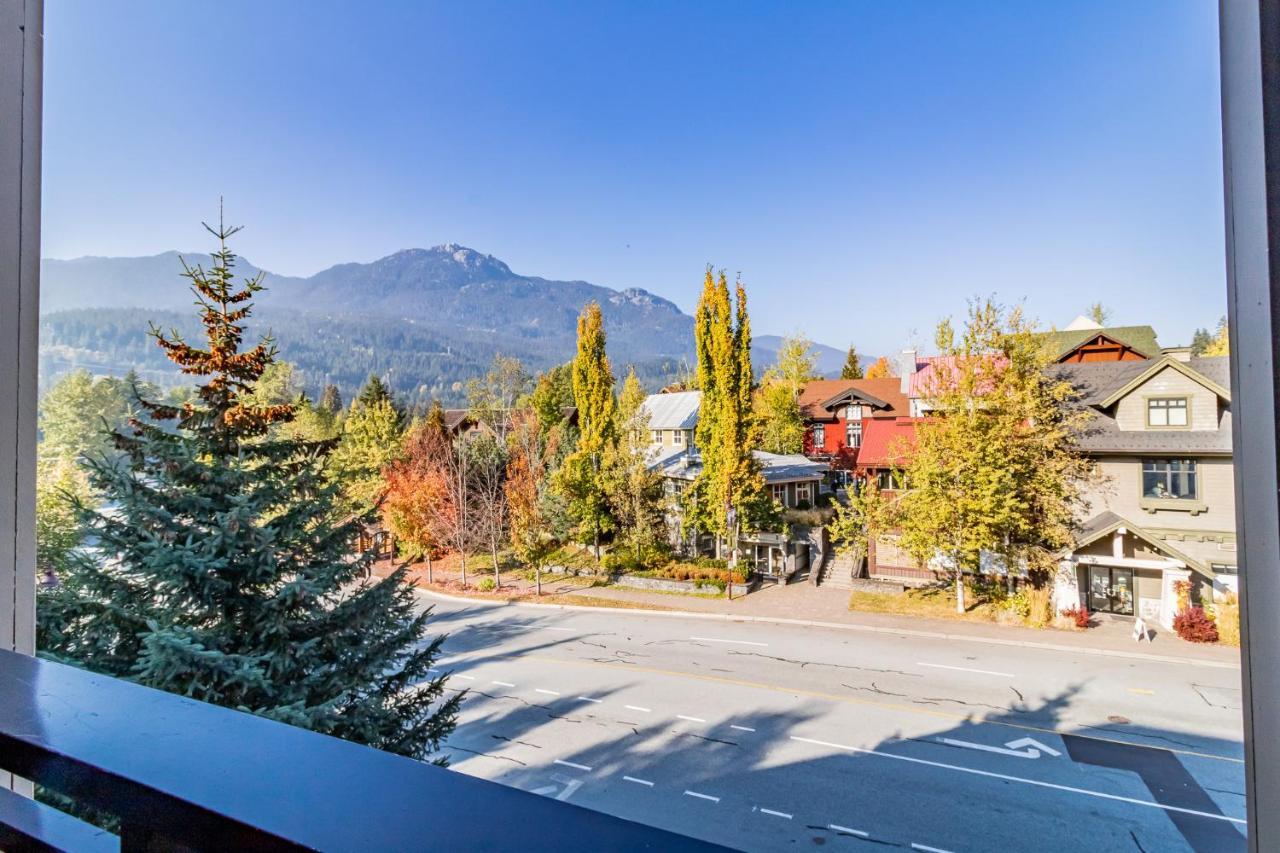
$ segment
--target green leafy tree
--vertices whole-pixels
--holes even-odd
[[[558,430],[543,431],[535,409],[519,414],[513,426],[511,453],[503,486],[509,514],[509,533],[512,550],[524,564],[534,569],[537,595],[541,595],[542,571],[559,548],[568,532],[568,516],[563,499],[553,486],[550,473],[559,460]]]
[[[614,530],[615,525],[605,486],[604,467],[617,444],[617,416],[613,374],[607,355],[602,313],[599,304],[591,301],[584,309],[578,320],[577,354],[571,366],[575,405],[578,412],[578,437],[576,449],[565,460],[557,474],[557,486],[567,503],[568,510],[576,525],[576,533],[580,540],[593,542],[597,563],[600,557],[601,536]]]
[[[695,317],[695,346],[697,382],[702,394],[695,436],[703,466],[692,487],[685,492],[685,511],[695,527],[712,532],[719,542],[730,534],[729,509],[734,508],[743,531],[763,529],[777,523],[774,502],[765,494],[763,478],[751,450],[758,445],[757,425],[751,409],[752,375],[750,356],[750,329],[744,288],[738,283],[736,310],[731,303],[726,277],[722,271],[716,278],[708,267]]]
[[[850,345],[841,373],[841,378],[847,380],[861,379],[864,378],[864,372],[858,355],[854,346]]]
[[[817,378],[815,371],[816,359],[810,342],[801,334],[783,339],[775,365],[765,372],[755,403],[755,411],[760,427],[760,448],[766,451],[781,454],[799,453],[803,450],[804,424],[799,404],[799,395],[807,383]]]
[[[319,408],[330,413],[335,419],[343,410],[343,404],[341,392],[337,385],[331,384],[326,384],[323,390],[318,404]]]
[[[529,404],[537,414],[544,439],[550,430],[564,420],[565,409],[575,406],[572,373],[572,362],[550,368],[539,376],[529,400]]]
[[[402,418],[388,395],[381,393],[361,393],[343,422],[341,437],[332,458],[331,473],[340,486],[348,505],[356,512],[367,512],[373,509],[384,492],[385,486],[382,470],[399,456],[403,435]],[[379,381],[375,388],[385,388]]]
[[[1077,449],[1077,437],[1088,415],[1077,403],[1075,389],[1049,372],[1049,355],[1039,346],[1033,329],[1017,308],[1007,311],[990,300],[971,304],[964,330],[957,336],[945,320],[937,330],[940,354],[950,359],[951,368],[934,371],[935,381],[925,390],[935,415],[917,425],[915,449],[908,456],[904,471],[906,488],[889,508],[900,533],[900,544],[918,560],[953,575],[958,612],[964,612],[964,575],[980,573],[984,553],[1001,559],[1010,567],[1024,567],[1036,589],[1045,586],[1055,567],[1054,554],[1071,543],[1073,519],[1083,486],[1093,476],[1088,461]]]
[[[637,561],[658,543],[658,533],[662,528],[662,484],[658,475],[649,468],[650,433],[648,415],[643,405],[647,396],[635,372],[630,370],[624,382],[618,405],[619,438],[605,466],[611,507],[618,524],[621,539],[632,547]]]
[[[352,555],[358,520],[346,520],[322,468],[332,445],[268,437],[269,429],[293,416],[290,405],[250,405],[253,386],[275,357],[270,340],[242,350],[243,322],[261,285],[261,276],[236,284],[227,239],[236,229],[209,229],[220,243],[211,269],[185,269],[197,297],[207,342],[203,348],[153,329],[157,342],[185,374],[202,378],[194,401],[179,407],[141,400],[144,413],[110,436],[122,458],[87,461],[89,484],[111,509],[78,508],[83,529],[96,546],[76,553],[59,587],[41,592],[38,645],[46,655],[117,677],[418,758],[427,757],[453,728],[460,695],[446,696],[443,678],[429,675],[442,641],[426,637],[428,614],[420,609],[402,571],[376,582],[368,579],[369,555]]]
[[[66,375],[45,393],[39,402],[38,423],[40,438],[38,454],[41,459],[72,461],[86,454],[100,456],[112,449],[110,432],[125,427],[136,406],[135,398],[139,394],[154,398],[159,392],[155,387],[140,381],[133,372],[123,378],[107,377],[94,378],[86,371],[78,370]]]

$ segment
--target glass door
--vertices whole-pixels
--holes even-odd
[[[1110,596],[1111,592],[1110,585],[1110,568],[1099,566],[1089,566],[1089,609],[1096,612],[1106,612],[1110,610]]]
[[[1133,571],[1129,569],[1112,568],[1111,573],[1111,612],[1122,615],[1134,615],[1133,577]]]

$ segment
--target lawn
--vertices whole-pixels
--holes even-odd
[[[886,593],[855,591],[851,594],[849,605],[851,611],[881,613],[928,618],[993,622],[1008,621],[1009,612],[970,589],[966,591],[966,613],[957,614],[954,590],[949,586],[932,586],[918,589],[909,589],[902,593]]]

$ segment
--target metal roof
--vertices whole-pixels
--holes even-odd
[[[697,425],[701,394],[700,390],[679,392],[654,394],[647,397],[643,404],[643,410],[648,417],[648,429],[694,429]]]

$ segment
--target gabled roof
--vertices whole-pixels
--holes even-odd
[[[798,398],[802,416],[809,421],[823,420],[830,421],[835,419],[835,410],[846,395],[856,394],[859,398],[871,405],[873,418],[890,418],[908,414],[909,402],[900,389],[900,380],[895,377],[875,379],[835,380],[814,380],[806,383]]]
[[[1040,333],[1045,346],[1054,360],[1064,358],[1080,346],[1101,335],[1127,347],[1148,358],[1159,358],[1161,352],[1154,329],[1148,325],[1129,326],[1080,328],[1070,328]]]
[[[1215,577],[1214,572],[1204,564],[1175,548],[1154,534],[1111,511],[1105,511],[1084,522],[1077,530],[1072,551],[1081,549],[1113,533],[1122,526],[1129,533],[1148,544],[1152,548],[1186,564],[1191,569],[1209,578]]]
[[[899,467],[906,463],[905,453],[910,451],[915,445],[916,426],[923,418],[898,417],[893,419],[883,419],[864,422],[862,440],[858,453],[856,463],[858,468],[888,468]]]
[[[1171,368],[1218,395],[1224,402],[1231,402],[1230,390],[1218,383],[1190,365],[1168,356],[1164,356],[1151,362],[1139,362],[1146,367],[1123,385],[1111,391],[1098,405],[1105,407],[1109,407],[1144,383],[1153,376],[1167,368]]]
[[[760,468],[765,484],[820,480],[829,467],[825,463],[815,462],[802,455],[782,455],[755,450],[753,455]],[[697,478],[702,468],[702,460],[699,452],[684,448],[657,455],[647,464],[650,470],[663,477],[691,481]]]
[[[647,397],[643,404],[643,409],[648,417],[650,429],[693,429],[697,426],[701,394],[699,390],[654,394]]]

